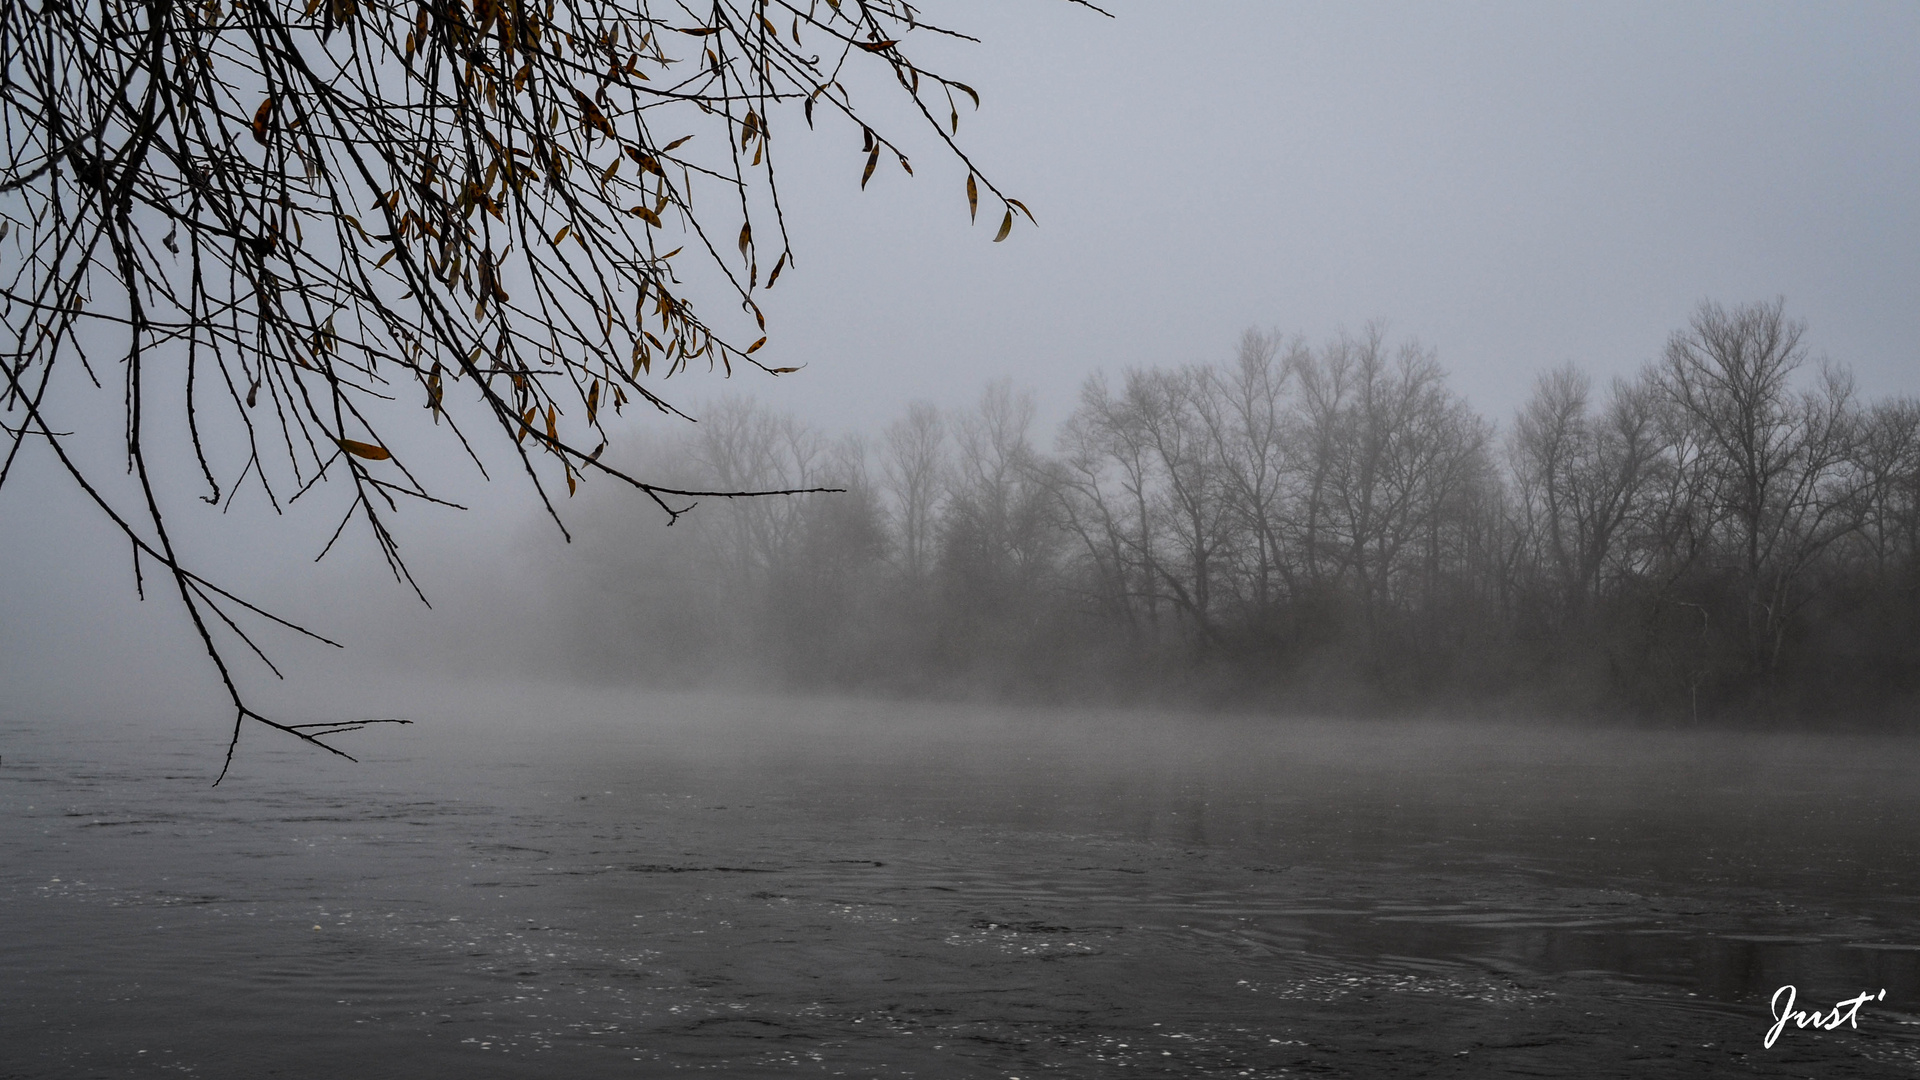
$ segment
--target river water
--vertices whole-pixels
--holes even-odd
[[[202,724],[0,718],[0,1077],[903,1076],[1008,1078],[1138,1076],[1916,1076],[1920,1056],[1920,741],[1886,738],[1586,731],[1498,724],[1324,722],[638,693],[570,697],[529,691],[443,710],[427,723],[345,736],[357,765],[249,731],[232,775],[216,789],[219,734]],[[1787,1026],[1767,1049],[1773,994],[1791,983],[1801,1010],[1884,990],[1835,1031]]]

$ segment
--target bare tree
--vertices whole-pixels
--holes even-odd
[[[1901,570],[1920,571],[1920,474],[1920,399],[1902,398],[1876,403],[1864,416],[1854,458],[1860,481],[1860,535],[1878,579],[1892,580]]]
[[[1812,389],[1798,390],[1792,377],[1806,362],[1803,324],[1784,317],[1784,300],[1725,309],[1714,303],[1701,304],[1688,329],[1671,336],[1658,374],[1661,389],[1698,440],[1700,452],[1692,461],[1712,499],[1723,557],[1741,585],[1749,663],[1756,672],[1771,672],[1778,664],[1787,626],[1804,598],[1798,587],[1806,571],[1828,546],[1853,529],[1854,476],[1848,468],[1857,431],[1851,376],[1823,363]]]
[[[1137,640],[1157,637],[1160,609],[1155,518],[1148,508],[1156,497],[1150,447],[1128,416],[1127,406],[1112,393],[1103,374],[1095,374],[1082,385],[1080,407],[1068,418],[1057,440],[1060,456],[1050,463],[1049,488],[1055,498],[1059,523],[1078,541],[1092,572],[1092,584],[1101,605],[1118,614]]]
[[[1307,582],[1317,590],[1341,576],[1343,548],[1333,534],[1330,519],[1331,488],[1343,423],[1351,407],[1355,351],[1344,343],[1335,343],[1317,351],[1300,350],[1287,360],[1298,392],[1288,425],[1296,509],[1293,527]]]
[[[1371,326],[1363,337],[1343,337],[1297,365],[1303,389],[1300,435],[1306,446],[1295,467],[1305,471],[1307,544],[1316,571],[1350,577],[1374,647],[1381,645],[1379,616],[1386,608],[1404,603],[1414,582],[1432,583],[1439,556],[1442,516],[1452,499],[1486,468],[1487,426],[1446,387],[1444,373],[1431,353],[1410,342],[1389,353],[1382,330]]]
[[[688,438],[686,453],[703,485],[719,491],[775,491],[809,493],[826,489],[832,450],[828,437],[793,417],[764,407],[749,397],[725,397],[703,410],[704,419]],[[755,594],[784,555],[796,545],[804,522],[804,502],[792,499],[732,499],[716,513],[697,518],[696,528],[710,537],[709,549],[722,569],[722,581],[744,598]]]
[[[1148,448],[1158,481],[1158,497],[1149,505],[1165,542],[1160,546],[1165,556],[1153,565],[1161,585],[1178,610],[1187,617],[1202,649],[1216,641],[1214,576],[1229,541],[1230,511],[1225,495],[1219,447],[1208,438],[1200,416],[1200,402],[1206,380],[1203,368],[1184,368],[1172,370],[1132,371],[1126,375],[1125,392],[1128,419],[1137,427],[1137,438]]]
[[[1542,375],[1515,422],[1508,449],[1522,531],[1532,542],[1534,562],[1549,570],[1559,605],[1567,617],[1579,621],[1601,593],[1607,568],[1627,557],[1622,548],[1631,525],[1643,510],[1647,487],[1662,449],[1652,390],[1646,383],[1614,382],[1603,411],[1595,416],[1590,405],[1591,380],[1570,365]]]
[[[1288,386],[1306,346],[1297,341],[1288,342],[1276,332],[1249,329],[1243,334],[1232,368],[1206,370],[1195,404],[1220,466],[1220,484],[1237,536],[1227,547],[1241,599],[1259,621],[1268,617],[1284,594],[1294,593],[1293,568],[1284,544],[1285,498],[1288,485]]]
[[[252,480],[278,508],[331,475],[351,490],[339,526],[362,522],[398,577],[411,583],[384,518],[404,499],[436,501],[418,480],[404,433],[430,417],[484,473],[478,433],[502,437],[550,512],[550,488],[599,474],[632,486],[672,517],[703,491],[666,488],[608,465],[609,415],[635,403],[670,413],[656,380],[693,365],[785,372],[761,352],[768,339],[758,299],[793,262],[775,170],[785,138],[819,122],[857,133],[862,186],[885,164],[913,171],[900,141],[863,120],[848,86],[893,88],[964,177],[970,213],[985,194],[1003,240],[1025,209],[976,169],[952,139],[971,89],[910,60],[911,42],[948,32],[897,0],[843,3],[463,0],[440,4],[376,0],[83,0],[0,6],[0,244],[0,399],[12,420],[0,485],[29,437],[46,442],[70,477],[119,528],[142,564],[170,577],[235,707],[234,740],[248,718],[314,743],[359,724],[292,725],[268,719],[247,704],[217,634],[255,644],[238,619],[265,615],[191,567],[168,529],[155,411],[183,402],[193,469],[210,504]],[[105,485],[64,435],[63,369],[120,386],[131,492]]]
[[[958,416],[954,478],[941,523],[941,569],[953,636],[947,644],[964,652],[990,643],[1002,651],[1033,630],[1030,615],[1050,577],[1059,538],[1052,528],[1049,492],[1031,436],[1035,408],[1030,393],[1014,391],[1009,380],[990,382],[976,407]]]
[[[1126,373],[1120,395],[1111,395],[1103,379],[1090,380],[1083,390],[1082,403],[1062,436],[1067,458],[1055,467],[1064,518],[1080,537],[1094,563],[1114,585],[1144,601],[1148,624],[1155,621],[1162,601],[1183,617],[1202,646],[1213,639],[1213,574],[1229,539],[1228,507],[1222,496],[1218,452],[1200,418],[1200,398],[1208,377],[1203,368],[1133,370]]]
[[[1038,539],[1043,519],[1036,469],[1037,456],[1030,441],[1035,409],[1031,393],[1014,390],[1010,380],[1002,379],[989,383],[976,408],[959,416],[955,473],[948,519],[967,518],[977,528],[982,542],[1011,564],[1022,568],[1037,563],[1046,544]]]
[[[1577,526],[1573,505],[1580,461],[1588,449],[1588,398],[1591,380],[1570,365],[1539,376],[1531,397],[1517,416],[1508,450],[1517,490],[1516,506],[1522,530],[1535,549],[1533,561],[1548,569],[1561,590],[1570,592],[1578,581]]]
[[[947,480],[946,424],[936,406],[924,400],[910,403],[906,416],[890,424],[884,433],[882,450],[884,483],[893,503],[893,514],[900,540],[898,547],[902,571],[910,582],[924,582],[932,566],[935,552],[935,528]]]

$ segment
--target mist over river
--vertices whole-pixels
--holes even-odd
[[[1915,1076],[1920,1063],[1920,742],[1904,738],[1584,730],[1485,723],[1367,723],[628,692],[562,696],[522,687],[344,738],[357,766],[251,729],[221,786],[218,725],[0,714],[0,1077],[400,1077],[901,1076],[1005,1078],[1143,1076]],[[1805,1011],[1885,990],[1832,1032],[1787,1024],[1769,1049],[1770,999],[1789,983]]]

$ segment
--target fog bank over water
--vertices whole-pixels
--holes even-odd
[[[0,936],[0,1056],[28,1076],[166,1068],[304,1076],[441,1074],[610,1076],[695,1067],[748,1077],[837,1068],[868,1075],[1281,1076],[1306,1071],[1403,1075],[1460,1069],[1621,1077],[1904,1075],[1920,1057],[1910,1026],[1920,994],[1912,898],[1920,808],[1912,740],[1864,737],[1570,730],[1485,722],[1352,723],[1143,713],[541,688],[522,682],[400,694],[423,724],[351,735],[358,765],[249,735],[238,767],[217,790],[200,732],[130,717],[71,722],[0,719],[0,896],[11,932]],[[1824,1003],[1884,988],[1853,1029],[1807,1032],[1767,1055],[1768,996],[1785,983]]]
[[[1803,328],[1776,303],[1701,307],[1658,364],[1604,387],[1576,366],[1541,374],[1519,413],[1502,424],[1475,410],[1430,347],[1374,329],[1319,342],[1248,330],[1233,361],[1094,373],[1067,419],[1048,431],[1028,390],[998,381],[957,407],[917,401],[872,433],[830,431],[752,397],[715,397],[693,408],[701,420],[611,451],[618,468],[680,488],[721,490],[826,489],[756,498],[676,497],[677,521],[604,478],[559,504],[557,522],[471,479],[448,486],[474,508],[424,507],[399,519],[397,549],[431,608],[354,537],[319,563],[312,505],[279,520],[257,505],[184,516],[181,537],[243,597],[345,646],[337,649],[256,616],[247,628],[292,681],[238,652],[241,685],[320,721],[308,694],[518,680],[662,689],[716,687],[913,698],[1252,709],[1273,714],[1617,719],[1726,727],[1910,725],[1920,672],[1920,406],[1913,397],[1869,398],[1840,366],[1812,363]],[[0,542],[13,547],[3,651],[15,701],[70,709],[213,708],[211,670],[166,591],[135,599],[131,566],[115,576],[117,544],[55,480],[31,471],[6,496],[38,511],[5,518]],[[1760,355],[1736,391],[1762,403],[1742,429],[1723,424],[1735,391],[1716,381]]]

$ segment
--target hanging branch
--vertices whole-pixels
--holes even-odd
[[[358,521],[398,579],[417,591],[386,520],[403,498],[438,503],[395,449],[393,402],[419,402],[421,418],[446,426],[484,477],[479,439],[505,441],[557,526],[553,489],[599,475],[632,487],[673,520],[697,498],[787,494],[664,488],[606,464],[607,416],[634,404],[676,416],[658,381],[693,366],[788,373],[762,358],[768,337],[757,294],[773,286],[793,256],[775,181],[776,133],[836,115],[862,132],[866,185],[884,148],[911,172],[906,153],[858,117],[841,77],[856,65],[887,71],[966,172],[970,210],[985,179],[952,140],[964,85],[916,67],[903,50],[916,32],[965,37],[928,24],[903,0],[721,0],[710,5],[626,0],[21,0],[0,12],[0,135],[6,150],[0,176],[0,409],[8,418],[1,487],[29,438],[47,443],[70,478],[134,546],[136,568],[158,566],[172,579],[236,712],[227,763],[249,718],[340,754],[324,738],[390,719],[286,725],[250,708],[213,627],[236,637],[277,675],[240,620],[263,619],[316,636],[222,591],[181,560],[153,476],[165,464],[147,409],[182,400],[196,481],[214,506],[251,481],[279,511],[324,479],[344,480],[351,495],[331,542]],[[119,382],[136,510],[123,509],[80,465],[49,412],[75,363],[91,385]],[[710,322],[716,295],[693,305],[674,259],[705,259],[741,314]],[[987,184],[1005,211],[1000,240],[1022,206]],[[949,105],[944,125],[928,103]]]

